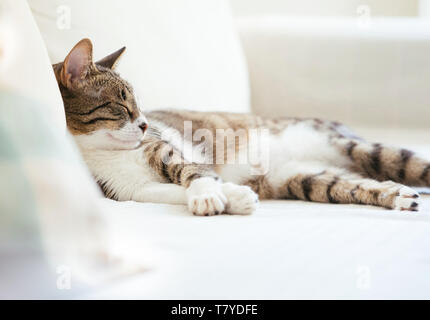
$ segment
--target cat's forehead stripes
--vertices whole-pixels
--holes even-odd
[[[133,123],[142,115],[135,100],[132,86],[115,72],[107,68],[101,66],[95,65],[88,74],[86,78],[77,89],[73,90],[60,86],[63,98],[66,114],[67,123],[73,134],[87,134],[102,129],[115,130],[119,130],[125,127],[129,123]],[[61,68],[61,64],[54,66],[54,70]],[[126,92],[125,101],[122,94],[122,90]]]

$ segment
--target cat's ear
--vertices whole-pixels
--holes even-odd
[[[65,59],[62,68],[60,75],[60,79],[63,85],[69,88],[71,88],[76,84],[85,79],[90,70],[93,65],[92,58],[92,42],[88,39],[83,39],[77,43],[69,53]]]
[[[126,48],[127,47],[124,47],[120,49],[102,59],[96,62],[96,65],[99,65],[110,69],[114,69],[116,67],[117,63],[124,52]]]

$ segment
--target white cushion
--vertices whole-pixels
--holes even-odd
[[[42,102],[46,110],[46,116],[50,118],[50,123],[65,128],[65,118],[63,104],[56,80],[42,39],[38,30],[37,26],[25,1],[3,0],[0,6],[0,88],[6,88]]]
[[[26,1],[3,0],[0,5],[0,103],[2,114],[0,121],[0,256],[2,263],[0,298],[41,298],[57,296],[59,291],[56,287],[57,275],[48,268],[48,260],[53,263],[55,268],[65,265],[73,269],[74,275],[79,275],[84,262],[92,263],[94,258],[105,245],[100,243],[105,239],[98,236],[102,229],[99,218],[96,200],[101,194],[83,162],[77,149],[65,129],[64,110],[61,98],[48,56]],[[44,252],[49,252],[49,260],[45,256]]]
[[[81,39],[86,37],[92,40],[94,47],[94,58],[99,59],[123,46],[128,48],[118,68],[122,76],[131,82],[140,98],[143,98],[143,105],[150,108],[179,107],[204,111],[209,110],[245,112],[249,110],[249,92],[246,65],[232,22],[229,6],[225,0],[146,0],[142,1],[126,0],[121,1],[111,0],[50,0],[28,0],[46,43],[52,63],[62,61],[70,49]]]

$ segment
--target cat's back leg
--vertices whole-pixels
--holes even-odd
[[[427,160],[417,155],[412,151],[404,148],[396,148],[377,143],[371,143],[361,140],[339,137],[331,140],[339,149],[342,154],[350,159],[354,165],[354,169],[366,176],[381,181],[391,180],[400,183],[411,186],[430,187],[430,161]]]
[[[371,179],[365,178],[356,174],[340,173],[325,171],[318,174],[299,174],[288,179],[278,192],[281,198],[290,199],[295,199],[318,202],[329,203],[356,204],[364,204],[384,207],[389,209],[417,211],[419,204],[419,195],[412,189],[403,185],[390,181],[381,182]]]

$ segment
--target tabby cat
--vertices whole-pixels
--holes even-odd
[[[125,47],[93,64],[91,41],[83,38],[70,52],[64,61],[53,66],[64,103],[68,128],[74,137],[90,170],[107,197],[118,200],[129,200],[175,204],[186,204],[193,214],[209,216],[222,213],[239,214],[250,214],[256,209],[259,199],[297,199],[316,202],[365,204],[400,210],[419,211],[419,194],[405,185],[430,186],[430,162],[418,157],[408,150],[387,147],[377,143],[369,143],[354,135],[343,124],[315,119],[279,118],[265,118],[249,114],[195,112],[179,110],[142,112],[134,96],[132,86],[113,70]],[[259,129],[267,134],[264,144],[267,162],[266,169],[258,171],[263,164],[232,161],[226,163],[227,156],[232,150],[234,156],[242,156],[246,147],[258,142],[250,133]],[[234,133],[233,141],[217,135],[220,129]],[[199,129],[205,129],[205,134],[199,134]],[[186,136],[188,122],[190,135]]]

